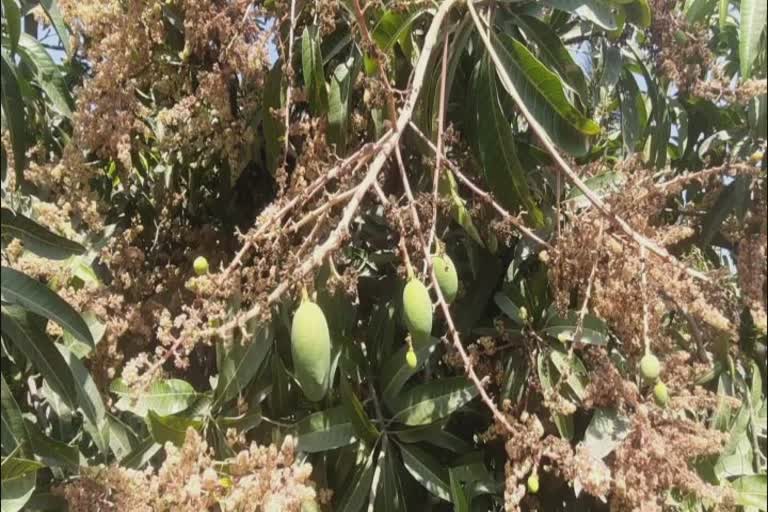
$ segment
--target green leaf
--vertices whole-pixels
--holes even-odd
[[[149,410],[146,421],[148,428],[153,440],[160,445],[170,442],[177,446],[181,446],[184,442],[188,428],[199,430],[202,426],[202,422],[197,420],[180,416],[161,416]]]
[[[348,417],[351,421],[357,436],[370,444],[374,443],[379,437],[380,433],[368,417],[364,409],[362,404],[354,392],[345,375],[341,374],[340,383],[341,398]]]
[[[346,153],[346,147],[349,128],[350,113],[349,109],[352,86],[360,70],[360,59],[352,57],[337,66],[330,80],[329,103],[328,120],[329,124],[328,137],[329,142],[336,145],[337,154],[342,155]]]
[[[465,453],[471,449],[470,445],[461,438],[444,430],[445,425],[445,421],[441,421],[430,425],[410,428],[395,433],[398,440],[402,442],[412,444],[425,442],[454,453]]]
[[[442,171],[439,177],[438,190],[440,195],[443,200],[447,200],[450,206],[450,213],[455,222],[461,226],[472,240],[473,240],[479,245],[484,247],[485,245],[476,227],[473,222],[471,215],[466,205],[466,201],[461,197],[456,180],[452,172]]]
[[[15,65],[10,57],[3,50],[0,54],[0,79],[2,83],[0,90],[0,100],[11,142],[14,158],[14,166],[17,184],[23,183],[23,171],[26,165],[26,150],[29,143],[29,138],[27,133],[23,99],[14,69]]]
[[[376,455],[377,451],[374,447],[368,456],[364,465],[355,475],[344,495],[340,500],[335,512],[360,512],[368,501],[369,496],[376,466]]]
[[[253,379],[261,367],[273,344],[274,336],[274,330],[268,321],[256,327],[253,338],[247,342],[236,341],[225,347],[217,344],[217,351],[223,354],[219,363],[219,375],[217,385],[214,394],[214,407],[224,403],[238,395]],[[174,414],[171,412],[155,411],[161,414]]]
[[[372,37],[379,47],[386,53],[391,52],[395,45],[399,42],[404,55],[410,59],[412,55],[412,47],[410,38],[411,28],[415,20],[427,11],[425,8],[419,8],[409,13],[401,12],[389,9],[384,12],[374,28],[372,32]]]
[[[6,22],[5,26],[8,32],[10,40],[10,46],[11,54],[15,54],[17,50],[19,40],[21,32],[21,12],[16,0],[2,0],[3,13]]]
[[[405,497],[397,470],[400,464],[396,454],[390,443],[385,442],[386,450],[383,450],[383,456],[379,460],[379,466],[381,469],[381,476],[377,493],[374,510],[385,512],[401,512],[406,509]]]
[[[548,351],[544,350],[539,353],[537,360],[537,366],[539,378],[543,390],[547,393],[554,393],[554,383],[557,379],[553,375],[552,366],[549,356]],[[574,426],[573,417],[569,415],[567,416],[556,412],[552,412],[553,420],[561,436],[565,439],[571,441],[574,436]]]
[[[767,496],[768,484],[768,477],[765,475],[754,475],[740,478],[736,480],[731,484],[736,494],[736,503],[745,507],[753,507],[765,512],[768,508]]]
[[[652,22],[652,14],[648,0],[637,0],[634,2],[623,6],[626,14],[626,21],[642,29],[646,29],[649,28]]]
[[[71,117],[74,103],[59,67],[55,63],[48,52],[37,39],[23,32],[19,41],[19,53],[23,61],[35,71],[35,78],[38,84],[48,97],[55,108],[60,114],[66,117]]]
[[[746,432],[743,432],[735,446],[729,449],[727,453],[722,453],[714,466],[714,473],[721,481],[730,478],[754,474],[754,467],[753,465],[754,455],[751,442]]]
[[[0,471],[2,481],[10,480],[22,477],[31,473],[33,474],[46,466],[38,461],[14,457],[9,457],[4,459],[3,459]]]
[[[619,83],[619,93],[621,108],[621,118],[622,134],[625,151],[630,154],[635,152],[639,144],[642,144],[642,137],[645,132],[648,119],[648,115],[646,110],[645,101],[638,87],[634,76],[629,72],[625,70]]]
[[[100,321],[93,311],[85,311],[81,316],[88,326],[96,345],[102,339],[106,331],[106,324]],[[87,357],[92,351],[91,347],[78,341],[68,332],[64,331],[61,342],[80,359]]]
[[[284,145],[285,127],[283,118],[282,84],[282,66],[280,61],[277,61],[267,75],[265,82],[263,94],[263,127],[265,142],[266,167],[274,177],[278,164],[278,160],[282,153]]]
[[[685,3],[684,11],[687,22],[691,24],[699,23],[700,22],[713,13],[716,0],[687,0]]]
[[[502,292],[497,292],[494,296],[494,301],[501,311],[512,320],[519,325],[525,325],[527,317],[523,318],[520,309],[507,295]]]
[[[9,267],[1,267],[0,276],[2,282],[0,286],[4,300],[17,304],[33,312],[57,323],[78,339],[93,348],[94,342],[88,326],[80,316],[70,305],[41,283]]]
[[[730,0],[718,0],[719,20],[719,27],[721,32],[725,31],[727,25],[729,13],[730,4]]]
[[[42,492],[38,490],[32,496],[26,505],[29,510],[35,512],[59,512],[67,509],[67,502],[62,496],[51,492]]]
[[[551,7],[580,16],[588,20],[606,30],[615,30],[617,27],[616,19],[611,7],[610,3],[604,0],[542,0],[542,3]]]
[[[484,59],[477,68],[474,81],[475,88],[473,92],[475,97],[474,118],[479,155],[482,163],[485,177],[489,190],[502,205],[511,210],[523,209],[529,212],[527,216],[534,225],[539,226],[543,224],[543,214],[536,204],[528,187],[527,174],[518,157],[512,129],[502,110],[495,77],[489,59]]]
[[[629,418],[615,409],[597,409],[594,414],[586,431],[583,445],[595,459],[602,459],[608,455],[625,439],[629,432],[631,427],[631,423]]]
[[[530,40],[536,43],[542,61],[556,70],[569,86],[579,94],[584,101],[588,98],[588,92],[586,80],[583,70],[574,60],[571,54],[555,31],[546,23],[532,16],[522,15],[515,18],[516,22]]]
[[[413,387],[397,398],[393,419],[401,423],[412,426],[429,424],[448,416],[474,399],[478,392],[474,385],[464,377],[456,377],[442,379]]]
[[[50,467],[58,467],[69,470],[78,470],[80,466],[81,460],[80,452],[77,446],[73,446],[45,435],[36,424],[29,421],[24,422],[29,433],[34,454]]]
[[[765,1],[757,0],[741,0],[740,9],[739,42],[739,47],[740,69],[743,80],[747,80],[751,75],[752,67],[759,50],[760,40],[765,27],[768,11],[768,6]]]
[[[323,62],[317,29],[313,26],[309,26],[304,29],[302,40],[302,65],[304,81],[307,91],[309,103],[315,115],[321,115],[327,113],[328,109],[328,95],[323,66]]]
[[[357,440],[355,436],[355,429],[344,407],[339,406],[335,408],[309,415],[297,424],[298,440],[297,450],[305,452],[313,453],[331,450],[352,444]]]
[[[0,212],[0,223],[3,239],[18,239],[23,243],[25,248],[40,256],[51,259],[65,259],[73,255],[82,254],[87,250],[78,243],[71,241],[52,232],[45,227],[28,218],[23,215],[15,213],[4,206]]]
[[[131,388],[121,379],[115,379],[111,385],[109,390],[120,398],[114,405],[118,410],[131,412],[140,417],[145,417],[150,410],[161,416],[169,416],[186,410],[199,396],[190,383],[179,379],[171,379],[156,381],[149,385],[147,389],[143,391]]]
[[[10,480],[3,480],[0,492],[0,512],[17,512],[22,510],[32,495],[34,491],[36,483],[36,473],[29,473],[21,477]]]
[[[445,467],[426,452],[415,446],[410,446],[400,445],[400,448],[404,465],[407,470],[424,488],[437,497],[446,501],[450,501],[450,487],[448,481],[448,476]]]
[[[58,6],[58,0],[40,0],[40,5],[42,6],[51,22],[61,42],[65,52],[68,57],[72,57],[72,49],[70,41],[70,32],[66,26],[61,12]]]
[[[162,445],[156,442],[152,436],[150,435],[139,443],[127,456],[120,460],[120,466],[132,469],[141,469],[162,449]]]
[[[547,335],[557,339],[562,342],[569,341],[573,341],[577,330],[579,314],[577,311],[569,311],[565,318],[555,314],[547,320],[546,326],[542,331]],[[607,326],[603,320],[588,313],[584,318],[581,331],[580,343],[602,346],[608,344],[608,330]]]
[[[733,181],[724,188],[713,205],[707,212],[702,221],[700,243],[702,247],[708,246],[719,232],[724,222],[735,210],[737,211],[745,205],[749,199],[750,189],[750,179],[746,176],[736,176]]]
[[[67,363],[57,350],[54,344],[45,332],[44,327],[21,308],[3,306],[1,315],[2,321],[1,328],[4,339],[10,340],[25,356],[42,375],[52,390],[62,398],[70,409],[78,409],[78,398],[73,377]]]
[[[622,173],[611,171],[593,176],[584,180],[584,182],[591,191],[601,198],[619,190],[619,188],[625,181],[625,177]],[[566,197],[566,201],[573,205],[576,209],[591,207],[592,203],[583,193],[580,189],[573,187],[569,191]]]
[[[502,403],[506,399],[511,400],[513,404],[517,404],[522,398],[527,385],[530,372],[527,358],[514,354],[509,357],[505,367],[505,371],[503,385],[500,391],[500,398]]]
[[[117,460],[122,459],[131,453],[138,445],[139,441],[132,429],[117,417],[108,413],[107,418],[109,425],[109,439],[110,449]]]
[[[56,343],[56,347],[66,362],[73,376],[80,410],[82,410],[86,420],[85,425],[86,431],[89,433],[102,454],[106,455],[109,448],[109,425],[106,419],[105,407],[100,393],[90,373],[83,363],[68,348]]]
[[[510,79],[534,117],[553,141],[567,151],[576,156],[586,154],[588,145],[588,136],[596,135],[601,132],[599,125],[593,120],[583,115],[566,97],[562,81],[550,71],[520,42],[504,34],[497,36],[492,34],[492,42]]]
[[[558,350],[552,350],[549,357],[560,375],[568,374],[568,378],[565,381],[578,401],[583,401],[587,394],[587,386],[588,382],[587,375],[587,371],[579,357],[575,353],[569,358],[566,352]]]
[[[381,374],[381,381],[384,385],[382,392],[382,397],[386,403],[394,403],[400,392],[405,384],[410,378],[421,370],[433,351],[435,346],[439,343],[439,338],[431,337],[417,337],[412,341],[413,347],[417,357],[417,364],[416,368],[411,368],[406,361],[406,355],[408,350],[408,346],[404,345],[391,356],[384,365]]]
[[[0,373],[0,417],[2,426],[0,440],[4,454],[9,454],[18,449],[18,453],[24,457],[30,455],[31,444],[29,436],[18,405],[3,375]]]
[[[450,467],[449,472],[449,479],[451,495],[451,502],[454,507],[454,512],[470,512],[470,503],[463,486],[454,469]]]

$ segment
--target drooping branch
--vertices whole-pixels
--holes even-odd
[[[401,136],[410,121],[423,85],[429,62],[445,18],[458,0],[445,0],[436,12],[426,35],[420,56],[414,71],[411,92],[400,113],[392,133],[375,144],[375,156],[364,179],[357,185],[356,190],[346,206],[343,215],[336,228],[323,243],[316,247],[312,253],[293,273],[291,279],[285,280],[270,293],[264,303],[257,303],[249,310],[219,327],[206,330],[203,335],[209,337],[217,336],[226,337],[229,332],[261,314],[264,307],[272,305],[286,293],[293,284],[305,278],[311,271],[320,266],[328,255],[337,249],[349,235],[349,227],[364,197],[376,181],[378,176],[392,152],[397,148]]]
[[[607,205],[591,190],[571,168],[557,150],[544,129],[531,112],[515,86],[494,47],[471,0],[467,5],[483,42],[496,67],[497,73],[505,87],[512,97],[531,128],[558,165],[559,169],[577,189],[581,191],[597,210],[617,226],[638,245],[685,272],[691,276],[704,281],[709,281],[708,277],[702,273],[685,265],[678,260],[665,249],[639,233],[620,217],[611,211]]]

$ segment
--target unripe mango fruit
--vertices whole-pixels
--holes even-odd
[[[403,310],[404,318],[407,328],[414,337],[421,336],[427,336],[431,334],[433,318],[432,305],[428,290],[420,280],[412,278],[406,285],[403,291]]]
[[[657,404],[661,407],[665,407],[668,403],[670,398],[668,389],[664,382],[660,381],[654,386],[654,398]]]
[[[540,483],[539,478],[537,474],[533,474],[527,479],[527,484],[528,492],[533,495],[538,493],[540,489]]]
[[[291,332],[291,344],[295,375],[307,398],[313,401],[320,401],[325,395],[327,390],[331,359],[331,344],[328,326],[324,313],[318,305],[306,299],[300,305],[293,317]]]
[[[204,256],[198,256],[193,262],[193,267],[196,275],[201,276],[207,274],[209,270],[209,264],[207,260]]]
[[[640,362],[640,367],[641,373],[644,379],[649,382],[653,382],[657,380],[661,372],[661,366],[657,357],[649,353],[642,358]]]
[[[454,264],[451,259],[446,255],[441,256],[435,256],[431,259],[437,281],[446,303],[450,304],[455,300],[458,290],[458,275]]]
[[[418,359],[416,354],[412,347],[407,351],[406,356],[406,361],[409,367],[412,369],[416,368],[418,363]]]

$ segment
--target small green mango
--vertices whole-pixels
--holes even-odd
[[[458,275],[454,264],[448,255],[434,256],[432,259],[432,264],[434,268],[436,278],[446,302],[450,305],[455,299],[458,292]]]
[[[664,407],[669,403],[670,397],[668,389],[664,382],[659,381],[654,388],[654,398],[656,402],[660,407]]]
[[[529,493],[533,495],[537,494],[540,489],[540,483],[539,478],[537,474],[532,474],[527,481],[527,488]]]
[[[403,313],[405,322],[408,329],[414,337],[427,336],[431,334],[433,318],[432,305],[430,297],[427,289],[421,281],[413,277],[406,285],[403,292]]]
[[[649,382],[655,382],[661,374],[661,365],[657,357],[652,354],[647,354],[640,360],[640,367],[641,373],[644,379]]]
[[[292,352],[295,375],[305,394],[311,401],[321,401],[327,391],[331,359],[331,344],[328,326],[324,313],[318,305],[310,301],[304,301],[299,307],[293,317],[291,332]]]
[[[301,512],[320,512],[320,508],[314,500],[306,500],[302,502],[301,507]]]
[[[209,264],[207,260],[204,256],[198,256],[193,262],[193,268],[196,275],[201,276],[207,274],[209,270]]]
[[[418,360],[417,355],[413,349],[414,348],[411,348],[407,351],[406,356],[406,361],[409,368],[414,369],[416,368],[418,364]]]

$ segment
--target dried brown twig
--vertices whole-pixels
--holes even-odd
[[[257,303],[249,310],[219,327],[206,329],[200,337],[225,337],[233,330],[261,314],[264,307],[272,305],[297,282],[307,276],[311,271],[320,266],[327,256],[339,247],[349,235],[349,227],[364,197],[376,181],[379,174],[392,152],[398,147],[399,139],[410,121],[425,78],[429,61],[444,20],[458,0],[445,0],[436,12],[426,35],[422,51],[413,73],[413,80],[410,94],[401,111],[391,134],[375,143],[374,158],[367,173],[359,184],[344,210],[343,215],[336,228],[323,243],[317,246],[309,257],[295,270],[290,279],[285,280],[270,293],[264,303]]]
[[[476,185],[463,174],[456,164],[449,159],[443,156],[444,161],[456,178],[457,178],[475,194],[490,205],[506,220],[512,224],[526,237],[532,241],[548,249],[554,249],[551,245],[539,237],[523,224],[518,218],[514,216],[493,199],[492,195]],[[409,126],[429,147],[432,151],[437,152],[437,148],[422,132],[415,123],[411,122]]]
[[[397,154],[400,173],[408,203],[410,215],[424,255],[426,267],[434,292],[437,297],[437,302],[443,314],[453,346],[459,354],[468,377],[480,394],[481,399],[491,412],[497,422],[503,426],[508,432],[513,433],[513,427],[503,413],[498,409],[493,400],[485,389],[483,381],[479,378],[469,357],[461,341],[450,312],[450,308],[445,300],[441,290],[432,264],[429,250],[419,218],[407,173],[398,149]]]

